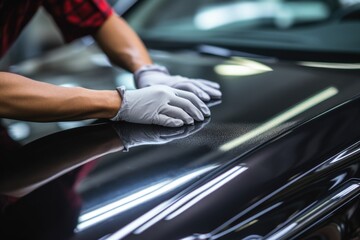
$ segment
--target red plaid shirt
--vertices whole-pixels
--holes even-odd
[[[66,41],[68,42],[80,37],[93,34],[104,22],[112,13],[112,9],[105,0],[0,0],[0,57],[3,56],[17,38],[21,31],[34,15],[40,6],[42,6],[50,13],[60,29]]]

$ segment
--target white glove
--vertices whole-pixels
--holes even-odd
[[[220,90],[220,84],[206,80],[198,79],[190,79],[185,77],[179,76],[171,76],[168,71],[165,67],[153,64],[155,65],[146,65],[142,67],[134,73],[134,77],[137,88],[142,88],[155,85],[166,85],[178,89],[191,92],[198,96],[201,100],[206,101],[213,99],[220,99],[222,95]]]
[[[210,109],[197,97],[192,93],[164,86],[159,85],[141,89],[125,91],[124,87],[117,88],[118,91],[122,98],[122,104],[116,116],[110,120],[115,121],[122,120],[135,123],[160,125],[170,127],[179,127],[185,124],[193,124],[194,120],[199,121],[203,121],[205,116],[210,116]]]

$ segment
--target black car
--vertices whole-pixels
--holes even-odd
[[[149,48],[154,61],[167,67],[171,73],[189,77],[209,79],[220,83],[223,94],[221,101],[209,102],[213,114],[206,121],[179,128],[170,128],[121,122],[113,123],[101,120],[61,123],[33,123],[4,120],[13,138],[27,132],[22,148],[9,139],[6,131],[2,130],[0,174],[0,239],[70,239],[74,240],[105,239],[185,240],[216,239],[332,239],[360,240],[360,35],[359,8],[358,1],[290,1],[154,1],[120,1],[114,6],[140,34]],[[112,89],[118,85],[125,85],[130,89],[134,87],[131,74],[112,66],[91,40],[87,38],[41,57],[13,66],[11,70],[39,80],[66,86],[81,86],[98,89]]]

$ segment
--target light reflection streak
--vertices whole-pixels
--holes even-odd
[[[296,105],[288,110],[266,122],[258,127],[247,133],[220,146],[220,151],[225,152],[237,147],[253,138],[270,130],[282,124],[292,118],[298,115],[328,99],[334,96],[339,92],[337,88],[333,87],[330,87]]]
[[[321,171],[329,167],[330,166],[339,162],[346,161],[357,155],[360,150],[359,143],[357,143],[336,155],[335,157],[331,158],[322,164],[316,171],[317,172]]]
[[[261,73],[273,71],[273,69],[266,65],[259,62],[243,58],[237,57],[233,57],[231,60],[227,61],[223,64],[222,64],[215,66],[214,70],[217,74],[225,76],[247,76],[259,74]]]
[[[176,217],[187,210],[188,209],[193,206],[200,201],[227,183],[239,175],[247,169],[246,167],[240,167],[238,170],[233,173],[217,183],[205,191],[200,194],[183,206],[174,212],[166,218],[166,220],[170,220]]]
[[[166,210],[143,225],[135,231],[135,234],[140,234],[162,219],[167,216],[166,220],[171,220],[173,216],[175,210],[176,211],[175,213],[183,208],[179,208],[187,203],[191,202],[191,199],[195,198],[228,178],[235,174],[237,175],[247,169],[248,168],[238,166],[233,168],[221,175],[209,182],[188,194],[186,195],[178,201],[173,204],[169,207]],[[187,209],[183,209],[183,211],[185,210]]]
[[[238,167],[233,168],[216,178],[204,185],[193,191],[182,198],[178,201],[173,204],[169,207],[163,212],[156,216],[136,230],[134,234],[140,234],[153,225],[165,217],[168,216],[166,220],[170,220],[172,216],[173,215],[167,216],[174,211],[175,211],[183,205],[190,201],[197,196],[198,196],[203,193],[210,189],[234,174],[240,173],[247,169],[248,168],[236,166]]]
[[[107,240],[115,240],[121,239],[127,235],[134,231],[135,234],[140,234],[147,229],[159,221],[175,211],[180,207],[203,193],[207,193],[206,195],[202,195],[202,198],[197,198],[200,200],[204,197],[217,189],[228,182],[235,177],[248,169],[244,166],[237,166],[219,176],[188,194],[183,197],[178,201],[174,203],[174,202],[170,200],[164,202],[134,221],[129,224],[112,235]],[[213,191],[208,191],[211,189]]]
[[[335,158],[329,163],[332,164],[333,164],[337,162],[347,158],[353,155],[354,155],[360,151],[360,148],[357,149],[349,153],[347,152],[345,152],[341,154]]]
[[[252,222],[255,223],[257,222],[256,219],[269,212],[282,205],[283,203],[284,202],[279,202],[263,210],[240,223],[226,230],[215,235],[214,235],[210,238],[211,240],[220,238],[234,231],[236,231],[243,228],[244,225],[247,225]]]
[[[93,211],[84,214],[80,216],[79,221],[79,222],[83,222],[100,215],[111,210],[135,200],[159,189],[168,183],[170,181],[165,181],[150,187],[124,198],[99,208]]]
[[[360,188],[360,184],[353,184],[351,185],[337,194],[333,197],[332,196],[331,200],[336,200],[342,198],[355,190],[359,188]]]
[[[328,189],[330,190],[334,188],[344,181],[345,178],[347,174],[346,173],[342,173],[344,174],[341,174],[330,180],[331,181],[335,183]]]
[[[121,239],[132,232],[137,228],[155,216],[160,213],[169,206],[170,202],[171,201],[165,201],[159,205],[143,215],[127,225],[119,230],[115,233],[106,239],[107,240],[117,240]]]
[[[201,175],[211,170],[217,166],[211,166],[191,173],[177,179],[173,181],[166,181],[162,183],[157,184],[146,189],[114,202],[90,212],[86,213],[79,218],[79,223],[76,229],[77,231],[81,231],[89,227],[105,220],[120,213],[143,203],[172,190]]]
[[[283,229],[272,236],[268,237],[267,240],[276,240],[281,239],[279,238],[283,236],[287,233],[294,229],[297,225],[297,223],[293,223],[289,225]]]
[[[360,69],[360,63],[341,63],[323,62],[299,62],[298,64],[303,66],[310,67],[319,68],[338,69],[356,70]]]
[[[359,195],[360,183],[351,183],[351,184],[343,188],[340,192],[336,193],[331,197],[327,197],[323,200],[319,202],[315,205],[302,213],[295,219],[290,219],[290,224],[286,225],[279,229],[280,230],[275,229],[274,233],[270,233],[265,239],[269,240],[288,239],[290,238],[315,222],[317,222],[322,219],[329,214],[332,213],[341,206],[346,203],[347,203]]]

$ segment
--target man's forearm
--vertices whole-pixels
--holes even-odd
[[[97,32],[94,37],[99,45],[107,55],[113,63],[131,72],[134,72],[142,66],[148,64],[152,64],[152,61],[145,46],[138,36],[128,25],[124,20],[115,14],[111,15]]]
[[[121,104],[121,99],[115,90],[103,90],[101,91],[82,88],[69,88],[57,86],[42,82],[35,81],[15,74],[0,72],[0,118],[7,118],[42,122],[49,121],[76,120],[95,118],[111,118],[115,116]]]

